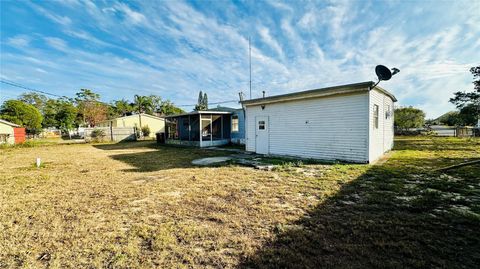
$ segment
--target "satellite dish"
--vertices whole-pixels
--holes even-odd
[[[377,76],[380,82],[381,80],[386,81],[392,78],[392,72],[385,66],[381,65],[377,65],[375,68],[375,71]]]

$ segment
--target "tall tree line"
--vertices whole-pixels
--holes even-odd
[[[44,128],[54,127],[66,132],[80,126],[92,127],[104,120],[121,116],[144,113],[159,116],[184,113],[184,111],[176,106],[169,100],[164,100],[160,96],[154,95],[145,96],[139,95],[135,95],[132,102],[126,99],[114,100],[108,104],[100,101],[100,95],[89,89],[82,89],[72,98],[63,97],[56,99],[34,92],[27,92],[20,95],[18,99],[7,100],[0,107],[0,118],[20,125],[26,127],[28,133],[33,134],[38,134]]]

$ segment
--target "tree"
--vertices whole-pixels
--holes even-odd
[[[106,119],[107,117],[108,107],[104,104],[99,101],[100,95],[88,89],[81,89],[76,95],[75,102],[77,103],[78,113],[81,120],[84,125],[93,126],[97,123]]]
[[[152,114],[155,113],[160,113],[161,108],[163,101],[161,97],[157,95],[150,95],[149,97],[151,101],[152,105]]]
[[[474,88],[473,92],[461,92],[461,91],[454,93],[454,97],[449,100],[452,103],[459,109],[459,115],[464,119],[464,124],[469,125],[480,124],[480,66],[475,67],[471,67],[470,71],[473,75],[474,79],[473,84],[474,84]]]
[[[132,105],[129,101],[125,99],[120,99],[122,100],[118,100],[114,101],[112,106],[114,111],[114,114],[116,114],[116,116],[125,116],[130,114],[134,111],[134,107]]]
[[[451,111],[442,115],[435,120],[435,122],[437,122],[440,124],[442,124],[450,126],[454,126],[463,125],[464,123],[463,119],[459,112],[457,111]]]
[[[151,98],[147,96],[134,95],[135,110],[138,112],[139,118],[139,126],[140,130],[142,126],[141,114],[144,113],[150,112],[149,114],[152,112],[153,108],[153,103]]]
[[[206,111],[208,108],[208,98],[207,93],[204,93],[203,101],[203,105]]]
[[[42,111],[43,115],[43,118],[42,125],[44,128],[53,127],[57,127],[58,125],[57,119],[56,114],[57,116],[58,110],[57,101],[54,99],[48,99],[45,103],[45,104]]]
[[[33,92],[27,92],[29,93],[25,93],[21,94],[19,98],[17,99],[25,103],[32,105],[42,112],[43,110],[43,108],[48,99],[45,95],[40,94]]]
[[[195,110],[197,111],[206,110],[208,109],[208,98],[206,92],[204,95],[202,91],[200,91],[199,94],[198,100],[196,105],[194,109]]]
[[[39,110],[34,106],[23,102],[18,100],[9,100],[4,102],[0,109],[0,118],[4,119],[11,122],[25,127],[27,132],[31,134],[36,134],[40,133],[41,129],[41,125],[43,118]]]
[[[407,130],[407,131],[411,128],[419,128],[423,126],[424,124],[425,118],[425,114],[422,110],[412,107],[403,107],[405,108],[401,108],[395,109],[395,112],[394,123],[396,127],[402,130]]]
[[[134,98],[134,107],[136,112],[140,114],[142,113],[146,113],[150,114],[152,113],[154,104],[153,104],[152,100],[153,99],[148,96],[135,95]]]
[[[158,112],[162,115],[172,115],[185,113],[185,111],[184,110],[180,108],[175,106],[170,100],[166,100],[162,102],[160,109]]]
[[[62,99],[61,99],[57,101],[57,109],[58,107],[57,113],[55,118],[57,123],[56,127],[63,131],[68,133],[70,135],[69,131],[73,129],[75,127],[76,123],[76,119],[78,111],[74,104],[68,100]]]

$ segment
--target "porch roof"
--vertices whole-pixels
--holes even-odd
[[[192,112],[180,114],[175,115],[165,116],[165,118],[172,118],[185,116],[194,115],[206,114],[215,115],[225,115],[232,114],[232,112],[224,111],[192,111]]]

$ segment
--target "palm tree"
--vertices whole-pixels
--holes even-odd
[[[118,100],[114,101],[115,112],[121,116],[124,116],[133,111],[133,107],[130,105],[129,101],[125,99],[120,99],[122,100]]]
[[[145,96],[135,95],[134,98],[135,109],[139,114],[139,130],[141,130],[142,126],[141,118],[141,114],[147,112],[147,111],[151,111],[153,107],[153,103],[151,98],[147,96]]]

